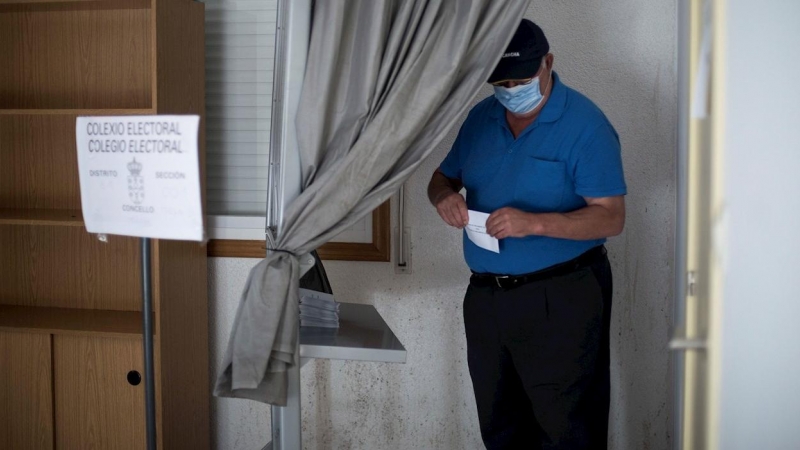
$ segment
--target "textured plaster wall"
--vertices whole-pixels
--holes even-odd
[[[676,104],[675,53],[675,2],[662,0],[608,0],[601,2],[565,2],[535,0],[526,15],[544,28],[555,56],[555,66],[563,81],[588,95],[604,110],[620,134],[629,189],[626,232],[608,243],[615,276],[615,295],[612,328],[612,397],[610,439],[612,449],[668,449],[671,445],[671,373],[666,345],[671,318],[673,263]],[[462,318],[462,299],[469,272],[462,258],[460,234],[444,225],[424,196],[429,176],[450,148],[457,130],[453,131],[407,183],[407,222],[412,234],[412,275],[396,275],[391,263],[329,262],[325,264],[338,300],[375,305],[409,351],[405,365],[315,360],[302,369],[304,449],[482,449],[467,364]],[[260,449],[269,439],[269,408],[244,400],[214,399],[211,418],[216,449]],[[247,272],[256,261],[241,259],[212,259],[210,267],[212,375],[216,373]],[[486,87],[474,101],[491,93]]]

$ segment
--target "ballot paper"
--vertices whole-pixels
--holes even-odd
[[[302,308],[307,307],[320,309],[338,312],[339,308],[339,304],[336,302],[330,302],[310,297],[302,297],[300,306],[302,310]]]
[[[339,323],[337,319],[335,322],[329,321],[325,321],[308,318],[301,317],[301,327],[305,327],[328,328],[332,329],[339,328]]]
[[[499,243],[497,239],[489,235],[486,230],[486,222],[489,216],[489,214],[471,210],[468,210],[469,218],[469,222],[466,228],[466,233],[470,240],[478,246],[487,250],[497,253],[499,253]]]
[[[314,327],[335,328],[339,328],[339,303],[335,301],[334,296],[330,294],[301,288],[299,293],[300,295],[300,302],[299,306],[300,312],[300,321],[302,327]]]
[[[338,322],[338,312],[320,309],[310,309],[304,309],[300,311],[300,318],[309,318],[323,320],[334,320]]]
[[[338,309],[338,304],[335,300],[333,295],[326,293],[303,288],[299,288],[299,294],[301,301],[300,303],[302,304],[306,302],[311,303],[324,304],[329,306],[329,307]]]

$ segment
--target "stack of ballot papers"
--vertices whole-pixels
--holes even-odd
[[[326,293],[300,288],[300,318],[301,326],[308,327],[339,328],[339,303],[335,301],[333,295]]]

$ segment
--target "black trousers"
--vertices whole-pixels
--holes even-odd
[[[606,449],[610,394],[609,359],[609,331],[612,295],[612,273],[604,250],[585,265],[554,276],[505,289],[474,275],[466,292],[463,308],[467,342],[469,368],[476,400],[482,437],[487,449]]]

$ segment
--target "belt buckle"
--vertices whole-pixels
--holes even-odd
[[[498,287],[498,288],[503,289],[505,289],[504,288],[500,281],[502,279],[507,279],[511,278],[507,275],[503,276],[495,276],[494,278]]]

